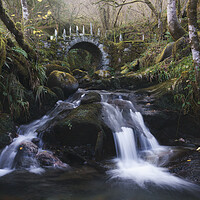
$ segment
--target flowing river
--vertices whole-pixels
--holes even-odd
[[[112,93],[105,91],[97,91],[101,96],[101,103],[103,106],[102,117],[107,126],[112,130],[114,139],[117,157],[103,162],[106,165],[110,168],[103,174],[98,172],[94,169],[85,165],[81,166],[61,169],[59,168],[43,168],[32,158],[28,167],[17,169],[15,164],[16,160],[17,150],[22,141],[31,141],[38,137],[37,129],[47,128],[52,119],[59,115],[63,110],[72,109],[79,106],[81,100],[88,91],[80,90],[76,94],[65,101],[58,101],[54,109],[40,119],[29,124],[20,126],[18,130],[19,136],[13,140],[13,142],[3,150],[0,156],[0,199],[5,200],[15,199],[16,200],[36,200],[72,200],[88,199],[95,200],[124,200],[179,200],[196,200],[200,198],[199,193],[199,187],[171,174],[162,166],[168,162],[169,158],[173,152],[172,148],[159,145],[155,137],[153,136],[145,125],[142,115],[137,110],[126,93]],[[42,141],[42,139],[39,144],[39,151],[44,151]]]

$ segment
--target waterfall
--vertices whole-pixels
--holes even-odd
[[[3,176],[15,170],[15,160],[20,144],[25,141],[32,141],[33,139],[38,137],[38,131],[39,129],[43,129],[49,126],[49,123],[51,123],[51,120],[58,116],[62,111],[75,108],[80,105],[80,97],[77,99],[69,98],[68,100],[64,101],[58,101],[56,104],[55,108],[46,115],[45,115],[41,118],[38,120],[36,120],[31,123],[27,125],[21,125],[18,129],[17,133],[18,137],[15,138],[11,144],[5,147],[0,156],[0,176]],[[30,165],[29,171],[35,173],[40,173],[44,171],[44,169],[40,168],[39,165],[36,160],[32,159]],[[40,147],[39,151],[42,151],[42,142],[40,142]],[[81,95],[82,98],[85,95]]]
[[[159,145],[156,139],[151,133],[145,124],[141,113],[137,111],[132,102],[126,99],[129,99],[127,94],[119,93],[111,93],[104,91],[97,91],[101,96],[101,102],[103,106],[102,117],[106,125],[112,130],[116,149],[117,158],[113,160],[115,167],[107,172],[112,179],[128,180],[132,181],[143,188],[148,183],[152,183],[160,186],[187,187],[193,185],[181,179],[170,174],[162,165],[168,161],[169,156],[172,151],[170,148]],[[27,125],[21,125],[18,130],[18,137],[14,139],[12,143],[3,150],[0,156],[0,177],[15,170],[15,165],[14,163],[20,143],[24,141],[32,141],[33,139],[38,137],[38,130],[44,130],[51,124],[51,120],[58,116],[63,111],[75,108],[79,106],[82,98],[88,91],[81,90],[65,101],[58,101],[54,109],[40,119],[33,122]],[[28,170],[34,173],[40,173],[44,170],[34,161]],[[42,145],[39,147],[42,152]]]
[[[113,160],[116,167],[108,172],[112,179],[116,178],[119,179],[131,180],[141,187],[145,187],[146,183],[153,183],[159,186],[186,187],[191,184],[179,178],[172,175],[164,168],[159,166],[168,161],[169,155],[171,150],[168,147],[160,146],[155,137],[151,134],[149,130],[145,125],[143,118],[140,112],[137,111],[131,101],[125,100],[120,96],[117,96],[110,98],[108,94],[102,94],[104,113],[103,117],[105,122],[110,128],[112,130],[117,154],[117,158]]]

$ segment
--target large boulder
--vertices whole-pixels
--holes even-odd
[[[60,148],[61,146],[74,148],[77,150],[81,148],[88,149],[90,156],[95,156],[95,158],[102,158],[102,156],[112,155],[115,153],[114,142],[111,130],[105,125],[102,119],[102,105],[99,103],[91,103],[89,104],[85,104],[78,107],[74,109],[65,117],[56,122],[53,127],[49,130],[45,130],[43,137],[43,141],[51,146],[52,145],[58,146]]]
[[[9,115],[5,113],[0,113],[0,149],[4,148],[4,147],[12,142],[12,137],[16,136],[15,135],[16,130],[15,125],[13,121]]]
[[[71,75],[68,73],[63,72],[55,70],[49,75],[49,77],[47,83],[50,88],[57,87],[61,88],[63,91],[65,96],[67,97],[72,94],[76,92],[78,88],[79,85],[77,80]]]
[[[101,131],[100,117],[101,113],[101,108],[102,108],[101,104],[88,104],[86,105],[82,105],[75,109],[70,112],[65,118],[61,120],[53,127],[53,131],[51,132],[52,133],[47,135],[47,138],[44,134],[45,141],[47,139],[47,140],[52,139],[52,142],[56,141],[56,142],[61,144],[62,145],[77,146],[90,144],[95,146],[98,133],[99,132]]]

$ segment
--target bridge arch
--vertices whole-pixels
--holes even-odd
[[[80,36],[72,39],[68,44],[68,46],[66,50],[66,55],[70,50],[75,49],[82,49],[87,51],[98,61],[99,65],[98,67],[101,69],[105,69],[106,70],[109,66],[110,62],[109,55],[104,51],[104,47],[103,44],[100,43],[98,38],[94,38],[90,36]]]

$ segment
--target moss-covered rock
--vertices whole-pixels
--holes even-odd
[[[94,146],[95,146],[98,133],[101,129],[100,119],[101,113],[101,108],[102,108],[101,104],[90,104],[86,105],[83,105],[73,110],[65,119],[61,121],[54,127],[54,131],[56,135],[57,141],[60,141],[60,143],[73,146],[80,145],[85,145],[90,144]]]
[[[46,70],[45,69],[47,77],[51,74],[52,71],[56,70],[64,72],[71,74],[71,72],[69,68],[65,66],[57,65],[59,64],[47,64],[49,65],[45,65],[44,67]]]
[[[49,77],[47,83],[47,84],[50,88],[57,87],[61,88],[63,91],[65,96],[67,97],[77,91],[78,87],[78,82],[73,76],[68,73],[63,72],[55,70],[49,75]]]
[[[16,129],[14,123],[9,115],[4,113],[0,113],[0,149],[5,147],[6,145],[10,144],[12,136],[14,136],[14,135],[16,131]]]
[[[82,146],[90,146],[92,150],[90,154],[93,157],[97,155],[106,155],[115,153],[114,142],[111,130],[105,125],[102,119],[101,115],[102,105],[99,103],[94,103],[90,104],[85,104],[78,107],[74,109],[63,118],[59,120],[57,120],[52,128],[44,133],[43,140],[51,145],[64,146],[76,147],[77,146],[81,147]]]
[[[111,75],[109,71],[105,70],[98,70],[97,72],[96,70],[93,76],[95,79],[102,79],[111,77]]]
[[[78,69],[74,69],[72,72],[74,77],[77,79],[81,79],[87,75],[89,74],[85,71]]]
[[[90,92],[84,96],[81,101],[81,104],[87,104],[97,102],[101,102],[101,95],[99,93],[95,92]]]

